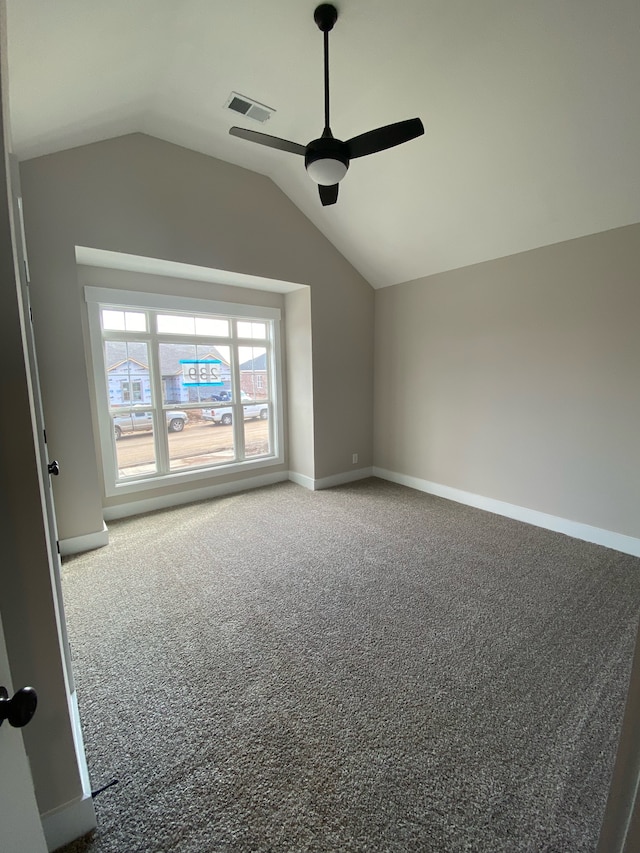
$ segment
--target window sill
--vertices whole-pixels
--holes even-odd
[[[105,496],[109,498],[124,495],[161,489],[167,487],[200,482],[204,480],[215,481],[228,475],[243,474],[283,464],[284,458],[276,455],[253,460],[248,460],[216,466],[212,468],[178,471],[163,475],[154,475],[150,478],[133,481],[107,485],[105,489]]]

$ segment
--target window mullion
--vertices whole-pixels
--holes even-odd
[[[149,312],[151,323],[151,338],[149,348],[149,365],[151,377],[151,384],[153,392],[152,399],[155,422],[154,439],[158,471],[164,474],[169,473],[170,468],[167,425],[163,405],[163,392],[159,361],[159,350],[158,337],[156,333],[155,312]]]
[[[233,423],[235,456],[237,461],[244,461],[245,457],[244,426],[244,411],[242,402],[239,353],[237,339],[237,330],[236,325],[237,321],[234,318],[231,323],[232,337],[232,345],[230,346],[233,395],[234,408],[233,409]]]
[[[102,339],[114,342],[147,342],[150,340],[150,336],[148,332],[137,332],[114,330],[105,330],[101,332]]]
[[[282,426],[284,419],[284,396],[282,382],[284,368],[282,362],[282,329],[280,320],[274,320],[271,325],[271,340],[272,344],[271,363],[273,390],[271,397],[273,410],[273,421],[272,428],[273,446],[278,454],[284,454]]]
[[[275,399],[274,395],[277,391],[275,383],[275,378],[276,374],[274,360],[275,345],[274,340],[274,325],[272,321],[267,324],[268,332],[268,340],[266,346],[266,357],[265,361],[266,365],[267,384],[267,398],[270,404],[270,447],[275,440],[273,429],[275,410]]]
[[[181,344],[218,347],[221,346],[228,346],[231,338],[218,336],[216,337],[208,337],[192,335],[170,335],[166,333],[156,333],[156,338],[159,343],[174,344]]]

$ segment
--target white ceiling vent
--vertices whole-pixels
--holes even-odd
[[[274,109],[238,93],[232,92],[225,104],[225,107],[262,123],[268,120],[275,111]]]

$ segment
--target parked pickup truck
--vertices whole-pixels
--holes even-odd
[[[241,393],[241,401],[243,405],[244,417],[245,420],[255,418],[266,420],[269,414],[268,405],[264,402],[259,403],[254,401],[243,391]],[[210,421],[214,424],[231,425],[233,419],[232,408],[225,406],[202,411],[202,416],[204,420]]]
[[[152,430],[153,426],[153,422],[152,413],[148,411],[135,412],[136,411],[126,414],[113,416],[115,440],[117,441],[121,438],[122,434],[148,430]],[[183,430],[188,417],[184,411],[169,411],[165,412],[167,427],[170,432],[179,432]]]

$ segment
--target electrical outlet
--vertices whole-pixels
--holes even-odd
[[[352,456],[352,464],[354,464],[358,463],[358,453],[353,453]]]

